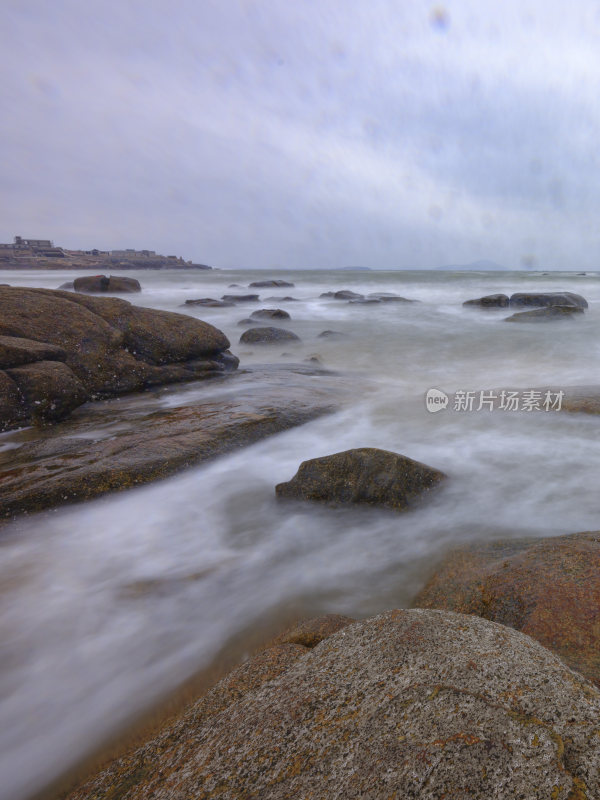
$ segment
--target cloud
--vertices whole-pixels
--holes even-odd
[[[8,3],[0,39],[4,75],[0,101],[9,111],[0,126],[3,241],[16,233],[50,237],[67,246],[146,247],[224,266],[337,266],[353,262],[384,267],[423,267],[488,257],[514,267],[531,255],[543,267],[600,267],[595,221],[600,203],[596,138],[600,114],[596,39],[600,22],[594,2],[572,3],[566,18],[560,2],[505,2],[496,14],[469,0],[444,5],[342,2],[225,2],[101,1],[22,2]]]

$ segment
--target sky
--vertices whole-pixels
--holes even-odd
[[[383,268],[428,268],[489,258],[509,268],[600,269],[600,4],[595,0],[503,0],[502,4],[465,0],[437,4],[415,0],[84,0],[2,0],[0,7],[0,243],[18,236],[49,239],[67,248],[147,248],[219,267],[326,268],[360,265]]]

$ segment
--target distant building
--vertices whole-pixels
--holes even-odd
[[[156,255],[155,251],[147,250],[145,249],[140,251],[130,248],[123,250],[112,250],[110,254],[114,257],[121,258],[146,257],[153,257]]]
[[[53,242],[49,240],[24,239],[20,236],[14,236],[14,248],[23,248],[40,249],[49,250],[54,248]]]

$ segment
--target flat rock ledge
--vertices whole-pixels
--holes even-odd
[[[112,762],[104,770],[66,795],[67,800],[128,800],[251,799],[325,798],[335,800],[438,800],[443,797],[468,797],[474,800],[513,800],[517,797],[562,800],[598,800],[600,796],[600,691],[542,646],[523,634],[480,618],[441,611],[417,609],[390,611],[370,619],[344,625],[309,648],[293,640],[278,643],[241,665],[143,745]]]
[[[189,387],[195,396],[186,401],[180,390],[165,389],[86,405],[75,411],[71,419],[41,430],[32,429],[8,434],[12,448],[0,453],[0,517],[10,517],[134,487],[160,478],[334,411],[349,391],[342,378],[320,370],[300,366],[288,368],[259,368],[232,373],[211,384],[209,397],[202,399],[203,386]],[[170,397],[179,405],[169,405]]]

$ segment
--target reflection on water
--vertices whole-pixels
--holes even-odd
[[[63,769],[141,707],[209,662],[226,642],[259,624],[293,613],[338,612],[360,617],[409,602],[446,548],[460,541],[506,536],[551,535],[596,528],[600,506],[594,478],[600,472],[600,453],[597,444],[600,420],[592,416],[544,413],[427,413],[422,394],[432,385],[444,390],[592,383],[600,362],[600,318],[594,302],[600,299],[598,278],[515,276],[295,273],[291,327],[304,341],[291,353],[294,361],[318,350],[326,366],[354,374],[355,402],[337,413],[164,481],[123,494],[18,520],[2,529],[0,577],[2,657],[0,663],[0,798],[16,800]],[[374,446],[397,451],[446,471],[451,480],[423,507],[403,515],[365,510],[350,511],[276,502],[273,486],[291,477],[303,459],[358,446]],[[582,320],[546,326],[503,325],[501,314],[462,309],[462,300],[498,291],[516,291],[527,287],[581,291],[591,303]],[[136,302],[174,310],[187,296],[221,296],[230,282],[249,283],[258,273],[227,273],[184,277],[191,289],[181,289],[181,275],[139,274],[146,291]],[[394,291],[422,302],[412,305],[353,306],[317,298],[321,291],[341,287],[361,291]],[[208,396],[225,388],[209,382],[149,394],[143,402],[166,406]],[[247,308],[199,309],[193,312],[223,328],[235,343],[241,330],[236,324]],[[281,360],[280,350],[256,350],[245,361]],[[3,450],[36,432],[3,436]],[[348,338],[317,339],[323,329],[341,330]],[[56,286],[63,276],[35,276],[38,285]],[[111,429],[99,426],[90,415],[90,432],[103,436]]]

